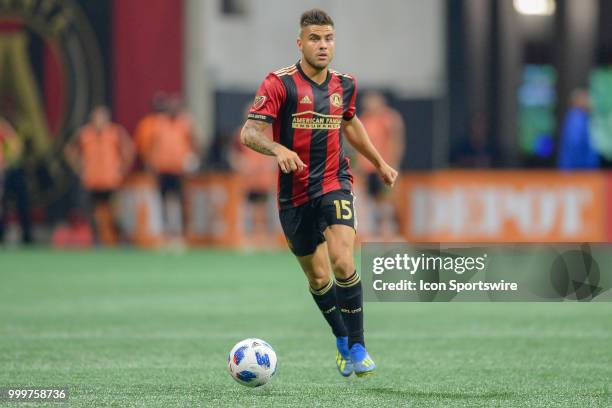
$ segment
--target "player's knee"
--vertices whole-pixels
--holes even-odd
[[[351,276],[355,270],[354,262],[351,256],[339,256],[332,259],[332,267],[334,274],[338,278],[345,278]]]
[[[310,273],[307,277],[310,287],[315,290],[318,290],[322,288],[326,285],[327,285],[330,279],[331,278],[327,275],[321,274],[316,274],[312,275]]]

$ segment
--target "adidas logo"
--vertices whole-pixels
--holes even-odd
[[[300,101],[301,104],[308,104],[312,103],[309,97],[307,96],[309,95],[305,95]]]

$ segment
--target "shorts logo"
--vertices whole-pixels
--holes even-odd
[[[255,97],[253,104],[253,109],[258,110],[256,109],[260,109],[263,106],[266,99],[266,96],[262,95],[259,95]]]
[[[337,93],[333,93],[335,94],[330,95],[330,101],[333,106],[337,107],[341,107],[342,105],[342,100],[341,96]]]

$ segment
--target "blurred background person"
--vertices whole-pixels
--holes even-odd
[[[380,92],[368,91],[362,99],[362,111],[359,116],[373,144],[383,157],[388,158],[388,162],[391,167],[399,169],[405,148],[405,128],[403,120],[399,113],[388,105],[386,98]],[[359,164],[360,168],[364,173],[367,184],[367,192],[369,200],[369,230],[371,234],[389,237],[398,231],[394,206],[389,194],[389,189],[382,183],[375,167],[368,160],[361,160]]]
[[[161,122],[167,119],[167,109],[168,97],[165,92],[160,91],[155,93],[151,101],[151,112],[144,116],[138,123],[134,133],[134,141],[140,164],[146,168],[151,161],[148,156],[151,152],[151,144],[157,130],[160,126]]]
[[[245,244],[249,246],[262,246],[269,245],[274,238],[275,214],[276,206],[275,197],[276,175],[277,163],[269,157],[256,152],[239,142],[242,125],[236,129],[233,138],[234,144],[230,154],[230,162],[232,169],[239,174],[244,193],[244,208]],[[246,121],[251,104],[249,103],[244,110],[243,117]],[[272,139],[270,127],[267,135]]]
[[[191,116],[183,107],[181,98],[177,95],[172,95],[166,101],[166,112],[158,115],[152,125],[148,143],[148,150],[144,155],[148,168],[154,172],[157,176],[164,207],[164,232],[170,239],[178,242],[182,239],[183,229],[183,196],[182,185],[184,176],[196,172],[199,167],[199,135]]]
[[[21,144],[14,129],[6,119],[0,116],[0,179],[3,177],[6,166],[10,162],[13,155],[21,149]]]
[[[121,125],[111,122],[110,111],[106,106],[98,106],[90,113],[90,121],[77,131],[73,138],[65,147],[65,156],[67,161],[72,168],[80,177],[83,185],[89,194],[90,203],[93,207],[93,220],[98,240],[105,245],[115,245],[118,240],[111,204],[112,195],[120,186],[125,176],[129,171],[134,161],[134,146],[126,131]]]
[[[27,183],[25,173],[23,166],[25,150],[25,146],[15,130],[8,120],[0,116],[0,244],[4,241],[5,234],[8,222],[9,209],[12,201],[14,200],[21,230],[21,237],[22,243],[27,244],[32,243],[32,232],[30,210],[30,201]]]
[[[590,97],[588,91],[582,88],[577,88],[571,93],[570,106],[564,118],[561,133],[561,138],[559,148],[558,167],[563,170],[584,169],[595,169],[599,167],[600,163],[600,159],[598,154],[595,150],[591,139],[590,126]]]

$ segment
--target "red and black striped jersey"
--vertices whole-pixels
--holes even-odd
[[[350,120],[355,116],[356,81],[352,76],[329,70],[325,81],[318,85],[303,72],[299,63],[268,74],[259,88],[249,114],[249,119],[260,120],[273,124],[273,140],[296,152],[307,167],[304,171],[285,174],[279,170],[278,185],[278,203],[280,209],[296,207],[331,191],[342,189],[351,191],[353,179],[348,158],[343,148],[341,133],[341,120]]]

